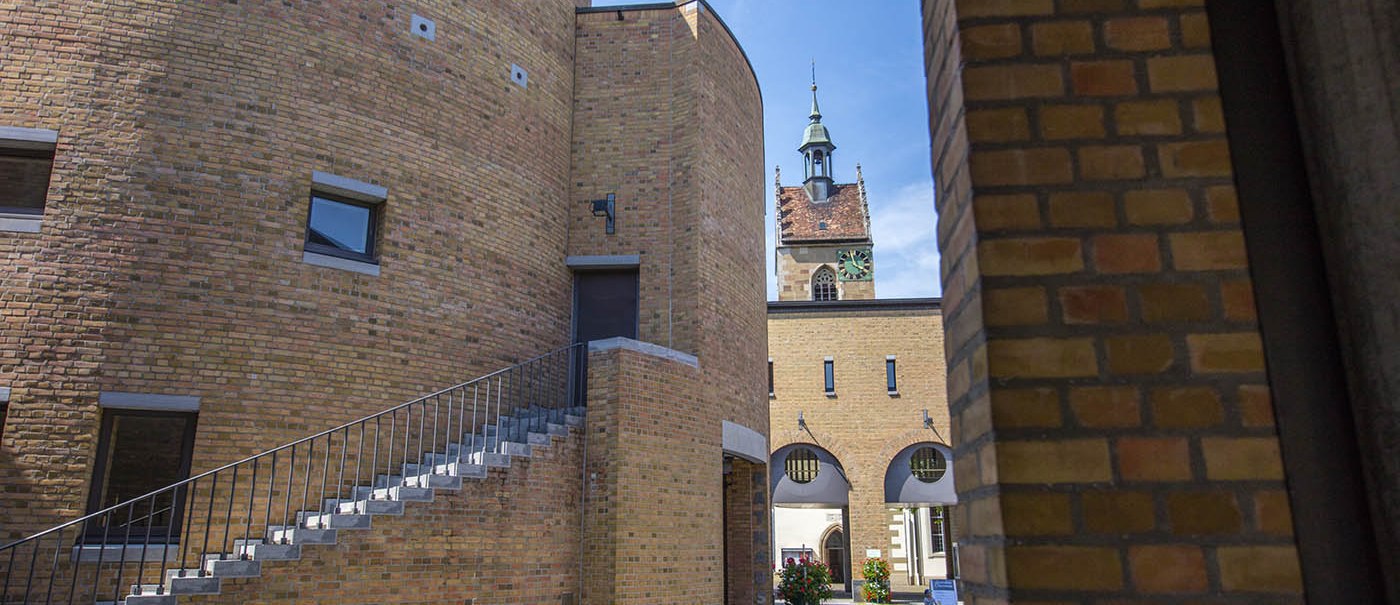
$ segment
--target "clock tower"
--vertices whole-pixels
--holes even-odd
[[[875,299],[873,257],[868,204],[860,165],[856,164],[856,183],[838,185],[833,178],[833,153],[836,148],[826,127],[821,121],[814,80],[812,87],[812,104],[807,127],[798,150],[803,156],[804,180],[801,186],[783,187],[780,169],[775,171],[776,229],[776,267],[780,301],[818,301]]]

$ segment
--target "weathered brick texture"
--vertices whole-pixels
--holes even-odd
[[[1289,522],[1274,507],[1287,508],[1277,438],[1270,416],[1266,380],[1216,83],[1202,0],[927,1],[923,2],[931,120],[943,268],[951,411],[961,498],[962,568],[969,603],[1106,603],[1153,597],[1153,602],[1298,602],[1300,581]]]

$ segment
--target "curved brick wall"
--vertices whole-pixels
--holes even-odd
[[[14,537],[81,514],[97,431],[99,391],[125,391],[202,397],[194,469],[205,469],[563,344],[568,338],[570,278],[563,264],[572,101],[574,1],[472,4],[427,0],[409,6],[379,2],[233,4],[120,0],[97,5],[69,2],[25,3],[0,13],[0,53],[8,59],[0,77],[0,125],[59,130],[54,172],[41,234],[0,233],[0,383],[14,389],[0,456],[0,508],[7,511],[0,537]],[[301,262],[311,176],[313,169],[380,184],[389,190],[380,239],[381,275],[373,277]],[[410,13],[415,11],[436,21],[435,42],[409,35]],[[528,89],[508,82],[512,62],[529,70]]]
[[[707,380],[706,416],[714,419],[714,438],[719,438],[719,420],[729,420],[766,433],[767,417],[764,383],[766,285],[763,276],[763,163],[761,94],[752,71],[737,43],[705,2],[691,2],[680,6],[627,11],[603,10],[580,14],[578,25],[572,197],[569,253],[580,255],[640,255],[641,309],[639,339],[698,356]],[[612,191],[618,195],[617,234],[608,236],[584,202]]]

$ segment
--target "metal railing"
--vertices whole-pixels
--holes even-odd
[[[483,471],[491,455],[505,453],[505,442],[528,443],[528,433],[548,433],[550,423],[563,425],[568,408],[583,405],[586,345],[575,344],[206,472],[0,547],[0,603],[92,603],[99,600],[121,601],[128,594],[167,594],[167,577],[206,577],[213,574],[211,561],[249,560],[258,544],[291,544],[297,529],[328,529],[336,513],[358,514],[364,501],[391,499],[395,486],[427,486],[431,475],[457,475]]]

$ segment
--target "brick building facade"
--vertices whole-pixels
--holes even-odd
[[[852,588],[864,581],[859,568],[866,558],[881,557],[892,563],[892,585],[905,591],[930,579],[947,577],[952,561],[947,506],[955,503],[942,342],[942,317],[939,299],[875,299],[877,266],[873,255],[869,205],[859,164],[855,166],[856,183],[835,183],[834,139],[822,121],[814,83],[812,110],[799,150],[804,160],[803,184],[784,187],[780,172],[775,178],[778,301],[768,303],[771,471],[775,557],[811,556],[831,566],[836,583]]]
[[[1396,248],[1395,208],[1397,28],[1400,11],[1393,2],[1281,2],[1178,0],[925,0],[922,4],[943,277],[949,395],[958,478],[961,566],[967,603],[1398,603],[1396,521],[1400,479],[1392,436],[1397,425],[1394,304],[1397,280],[1373,260]]]
[[[360,534],[253,579],[224,578],[225,593],[266,602],[555,602],[618,603],[767,602],[767,508],[735,504],[766,501],[767,416],[762,394],[763,333],[761,96],[752,69],[729,29],[703,1],[590,9],[586,0],[542,2],[334,2],[315,5],[180,2],[26,3],[1,10],[0,173],[26,175],[19,185],[0,181],[0,411],[0,540],[15,540],[143,493],[121,473],[123,448],[165,440],[179,461],[160,465],[171,483],[566,346],[594,319],[577,315],[576,284],[606,273],[635,283],[626,341],[593,351],[586,387],[601,412],[587,418],[588,445],[576,435],[508,468],[482,468],[483,481]],[[92,572],[119,597],[126,583],[162,584],[149,569],[81,561],[95,540],[61,533],[28,545],[65,580]],[[623,564],[656,544],[623,539],[672,531],[683,514],[693,538],[680,561],[696,575],[676,584],[658,567]],[[685,426],[635,439],[608,409],[659,417],[685,416]],[[671,446],[673,476],[649,474],[631,463]],[[506,424],[479,425],[474,410],[457,430],[500,437]],[[185,502],[230,500],[216,481],[209,492],[190,487]],[[658,505],[654,516],[618,515],[622,503]],[[275,498],[250,492],[245,523]],[[163,440],[139,438],[154,419],[170,423]],[[495,387],[512,393],[544,383],[533,376]],[[11,601],[37,597],[10,581]],[[234,538],[264,539],[263,531],[239,527]],[[357,442],[347,433],[328,440],[345,449]],[[612,552],[580,564],[580,552]],[[649,369],[689,359],[664,373]]]

